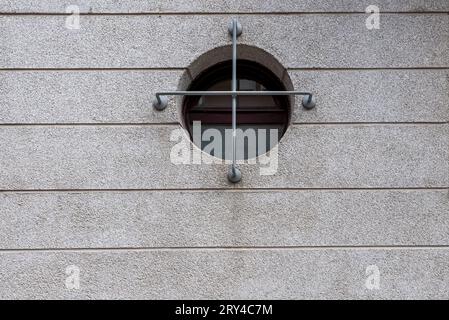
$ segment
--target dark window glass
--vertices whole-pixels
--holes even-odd
[[[238,96],[237,123],[238,128],[237,135],[237,159],[244,159],[253,158],[268,151],[276,145],[286,130],[289,122],[289,98],[285,96]],[[215,156],[225,159],[231,159],[232,155],[232,98],[228,96],[188,96],[184,98],[183,109],[185,120],[184,124],[188,130],[194,142],[199,141],[193,137],[195,125],[201,124],[201,149]],[[237,91],[282,91],[286,90],[282,83],[271,71],[259,64],[244,60],[238,60],[237,69],[238,86]],[[232,61],[226,61],[208,69],[197,77],[188,89],[190,91],[231,91]],[[207,147],[216,138],[221,138],[222,151],[218,152]],[[217,135],[217,131],[221,132],[221,137]]]

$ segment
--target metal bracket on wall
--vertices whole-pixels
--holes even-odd
[[[315,106],[315,99],[312,93],[295,91],[237,91],[237,37],[241,35],[243,31],[242,25],[235,18],[230,21],[228,26],[228,30],[232,38],[232,91],[184,91],[162,92],[156,93],[156,97],[153,103],[153,107],[158,110],[164,110],[168,104],[168,96],[232,96],[232,128],[233,132],[232,139],[232,163],[227,175],[230,182],[235,183],[239,182],[242,176],[241,171],[237,168],[236,161],[236,139],[237,121],[236,117],[237,111],[237,96],[259,96],[288,95],[299,95],[303,96],[302,103],[303,107],[307,109],[313,109]]]

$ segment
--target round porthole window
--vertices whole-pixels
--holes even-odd
[[[290,100],[288,96],[266,96],[258,95],[256,96],[237,96],[237,103],[236,159],[241,160],[254,158],[272,149],[279,141],[286,131],[290,120]],[[213,156],[227,160],[232,160],[232,96],[203,96],[186,96],[183,100],[182,109],[184,124],[192,140],[199,148]],[[237,91],[286,91],[285,86],[273,72],[260,64],[249,60],[239,59],[237,63]],[[232,61],[224,61],[206,69],[191,82],[188,91],[231,91],[232,73]]]

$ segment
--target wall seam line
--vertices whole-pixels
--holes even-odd
[[[174,71],[183,72],[189,69],[186,67],[124,67],[120,68],[114,67],[96,67],[88,68],[90,67],[67,68],[60,67],[50,68],[29,68],[15,67],[11,68],[5,67],[0,67],[0,72],[30,72],[35,71],[42,72],[46,71],[51,72],[64,71],[68,72],[83,71],[88,71],[92,72],[97,71],[115,71],[119,72],[136,71]],[[449,66],[416,66],[414,67],[286,67],[286,71],[339,71],[409,71],[417,71],[421,70],[425,71],[438,70],[449,70]]]
[[[137,192],[212,192],[216,191],[232,193],[235,192],[272,192],[285,191],[289,192],[308,191],[335,191],[339,192],[348,191],[449,191],[449,186],[444,187],[378,187],[366,188],[360,187],[344,188],[242,188],[238,187],[232,188],[184,188],[186,189],[178,188],[159,188],[113,189],[53,189],[0,189],[0,193],[88,193],[103,192],[101,193],[114,192],[132,193]]]
[[[325,250],[427,250],[444,249],[449,250],[449,245],[366,245],[368,246],[360,245],[349,246],[339,245],[328,245],[326,246],[227,246],[209,246],[187,247],[130,247],[76,248],[28,248],[0,249],[0,254],[5,253],[23,253],[25,252],[40,253],[73,252],[99,252],[124,251],[128,252],[163,251],[282,251],[292,250],[302,251]]]
[[[177,11],[129,12],[80,12],[79,16],[160,16],[209,16],[213,15],[220,16],[236,15],[241,16],[269,15],[272,16],[295,15],[369,15],[364,11],[356,11],[275,11],[277,12],[269,11],[226,11],[228,12],[220,11],[207,12],[203,11]],[[381,11],[381,14],[396,15],[448,15],[449,11],[444,10],[426,11],[415,11],[411,10],[407,11],[401,11],[388,10],[384,11]],[[0,12],[0,16],[70,16],[72,13],[60,12],[32,12]]]
[[[0,127],[84,127],[128,127],[165,126],[181,126],[180,122],[153,122],[149,123],[143,122],[130,123],[117,123],[0,123]],[[448,121],[429,121],[403,122],[400,121],[396,122],[293,122],[290,126],[368,126],[383,126],[381,125],[390,126],[436,126],[447,125]]]

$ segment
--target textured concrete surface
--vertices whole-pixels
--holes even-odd
[[[225,187],[229,184],[224,177],[228,167],[224,165],[173,164],[170,160],[171,149],[177,142],[170,142],[170,134],[179,126],[146,126],[60,126],[0,127],[0,134],[3,138],[0,142],[0,162],[4,171],[0,178],[0,189],[82,189],[107,188],[111,189],[138,188],[194,188]],[[354,125],[350,126],[330,125],[296,125],[290,128],[281,141],[279,149],[278,172],[272,176],[260,176],[260,165],[241,165],[245,178],[236,186],[257,188],[278,187],[288,188],[305,187],[338,188],[371,187],[449,187],[449,125],[436,125]]]
[[[246,12],[250,13],[255,12],[271,13],[276,12],[327,12],[331,11],[344,12],[365,12],[366,7],[374,3],[368,0],[342,0],[338,1],[332,0],[281,0],[251,0],[247,1],[231,0],[216,0],[212,2],[207,0],[192,0],[188,1],[182,0],[169,1],[163,0],[150,1],[144,0],[123,1],[109,0],[80,0],[74,1],[62,0],[0,0],[0,12],[9,12],[32,13],[36,12],[51,13],[66,13],[65,8],[69,5],[77,4],[83,13],[131,13],[154,12],[186,12],[190,13],[203,12]],[[416,12],[443,11],[449,11],[449,3],[445,0],[378,0],[374,2],[383,11]]]
[[[176,90],[178,81],[182,74],[183,70],[167,70],[161,71],[153,70],[151,71],[6,71],[0,72],[0,104],[2,108],[0,115],[0,123],[146,123],[154,123],[175,122],[179,121],[177,106],[173,103],[163,112],[158,112],[151,106],[156,92],[171,90]]]
[[[243,246],[334,246],[449,245],[449,190],[332,190],[272,191],[146,191],[58,192],[8,193],[0,194],[1,209],[0,214],[0,246],[4,249],[93,248],[186,247]]]
[[[449,268],[448,263],[449,253],[448,249],[336,249],[222,250],[209,249],[201,250],[143,250],[52,252],[4,252],[0,254],[0,280],[2,284],[0,298],[79,298],[196,299],[215,298],[238,299],[308,299],[339,298],[343,299],[358,298],[381,299],[389,298],[423,299],[430,298],[447,299],[449,295]],[[65,287],[66,267],[74,264],[80,268],[80,290],[70,290]],[[380,290],[369,290],[366,286],[366,267],[376,265],[380,272]]]
[[[155,70],[125,71],[0,71],[0,123],[156,123],[179,122],[178,105],[172,102],[164,112],[155,112],[151,105],[155,92],[176,89],[183,70]],[[311,91],[316,94],[318,105],[316,109],[307,111],[302,108],[300,98],[296,99],[295,112],[291,121],[299,123],[310,122],[440,122],[449,120],[449,72],[445,70],[353,70],[315,71],[289,70],[295,89]]]
[[[308,111],[304,110],[300,104],[301,100],[298,98],[293,121],[298,123],[305,122],[434,122],[449,121],[449,70],[366,70],[308,71],[294,70],[289,73],[296,88],[300,88],[315,93],[317,101],[317,107]]]
[[[0,298],[194,298],[287,299],[335,298],[404,299],[449,298],[449,103],[449,1],[343,0],[162,1],[80,0],[74,1],[0,0]],[[318,107],[310,112],[296,106],[293,123],[279,145],[279,166],[276,176],[260,176],[260,165],[242,165],[243,182],[231,186],[226,179],[227,165],[173,165],[169,160],[172,130],[179,129],[178,107],[173,101],[165,112],[157,113],[150,106],[155,91],[176,89],[182,73],[196,75],[204,65],[223,58],[222,47],[231,45],[226,29],[230,17],[238,16],[245,30],[238,43],[248,46],[240,54],[272,66],[281,75],[286,67],[296,89],[316,92]],[[79,30],[67,30],[65,9],[68,4],[78,4],[82,13]],[[365,8],[375,3],[381,11],[380,30],[367,30]],[[80,290],[66,289],[67,266],[80,267]],[[366,268],[375,265],[380,271],[380,290],[368,290]],[[196,60],[207,52],[215,57]]]
[[[83,16],[80,22],[80,30],[70,30],[65,27],[66,16],[25,15],[21,16],[0,16],[1,32],[0,68],[87,68],[160,67],[186,67],[200,55],[218,46],[229,45],[230,38],[226,31],[230,16],[223,15],[113,16]],[[238,18],[246,30],[238,42],[259,47],[274,55],[287,68],[321,68],[414,67],[443,67],[449,65],[449,14],[387,14],[382,17],[382,26],[380,30],[368,30],[365,24],[366,14],[317,14],[313,15],[244,15]]]

